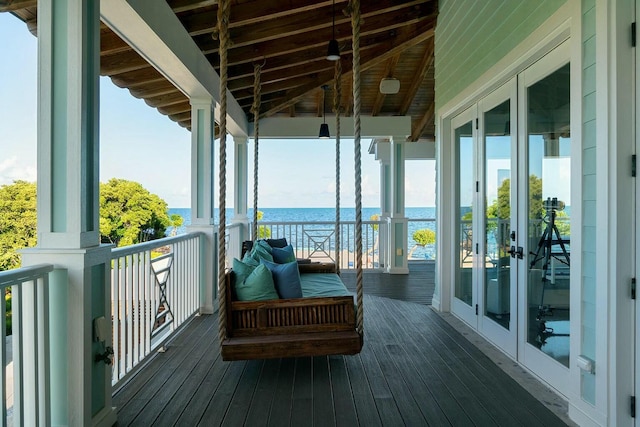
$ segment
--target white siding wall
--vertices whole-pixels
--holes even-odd
[[[596,258],[596,226],[597,222],[596,213],[597,209],[596,200],[596,70],[595,0],[582,0],[583,83],[582,92],[583,124],[582,141],[583,165],[583,200],[582,225],[583,241],[582,253],[583,261],[582,282],[583,286],[581,303],[582,315],[582,333],[581,354],[596,360]],[[591,404],[595,404],[595,375],[582,372],[581,391],[582,398]],[[572,143],[580,143],[579,140]]]

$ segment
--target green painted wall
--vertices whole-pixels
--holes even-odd
[[[566,0],[447,0],[440,0],[438,21],[435,33],[435,79],[436,109],[444,105],[473,82],[520,43],[559,8]]]
[[[597,231],[596,202],[596,72],[596,47],[595,0],[582,0],[582,59],[582,75],[583,79],[582,94],[583,121],[582,126],[582,141],[572,141],[582,144],[583,189],[582,199],[583,203],[582,210],[583,219],[582,230],[583,242],[582,255],[583,259],[582,268],[582,297],[581,301],[582,319],[582,334],[581,353],[595,360],[596,352],[595,340],[596,336],[596,236]],[[581,393],[584,400],[595,405],[595,375],[582,372]]]

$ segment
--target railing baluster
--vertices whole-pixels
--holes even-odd
[[[23,425],[24,416],[23,395],[24,397],[23,360],[23,334],[22,309],[22,286],[12,286],[12,332],[13,348],[12,346],[13,358],[14,400],[13,411],[13,421],[15,425]]]

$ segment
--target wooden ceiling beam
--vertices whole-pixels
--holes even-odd
[[[170,82],[165,79],[157,82],[150,82],[143,86],[136,88],[129,88],[130,93],[137,98],[144,98],[158,96],[171,93],[176,90],[175,86]]]
[[[376,49],[372,49],[361,55],[361,71],[377,65],[395,55],[400,53],[406,49],[433,37],[435,24],[433,20],[426,25],[415,25],[398,29],[397,37],[393,38],[387,38],[385,42],[380,44]],[[261,117],[265,117],[287,108],[291,105],[295,103],[309,91],[328,83],[333,79],[334,75],[333,70],[320,73],[318,78],[315,81],[297,89],[290,91],[285,100],[278,103],[273,103],[265,108]],[[352,71],[352,64],[351,55],[343,55],[343,75],[350,75]]]
[[[324,51],[329,38],[318,37],[317,31],[300,34],[266,42],[258,43],[248,46],[233,48],[229,51],[229,64],[237,64],[249,62],[269,61],[273,57],[283,55],[296,55],[300,52],[313,48],[318,48],[322,56],[326,55]],[[371,35],[373,40],[386,40],[394,33],[405,27],[419,24],[423,22],[434,23],[436,18],[431,9],[424,6],[416,6],[408,11],[403,10],[386,13],[371,17],[365,20],[361,28],[361,39]],[[336,37],[341,45],[341,51],[351,51],[351,26],[349,22],[336,27]],[[218,65],[217,52],[218,43],[211,40],[211,45],[215,49],[207,49],[207,46],[199,46],[205,54],[216,54],[209,60],[216,66]],[[367,46],[367,40],[361,40],[361,46]]]
[[[289,79],[306,76],[334,68],[334,63],[325,59],[321,59],[311,63],[307,63],[297,66],[293,66],[283,69],[274,70],[266,69],[261,72],[261,78],[263,85]],[[245,77],[245,78],[234,80],[230,80],[228,86],[231,91],[234,91],[253,88],[253,77]]]
[[[100,59],[100,65],[101,75],[111,76],[145,68],[149,66],[148,62],[136,52],[132,50],[119,53],[118,54],[102,56]]]
[[[186,101],[189,102],[189,98],[180,91],[176,89],[174,92],[169,93],[156,96],[150,97],[145,98],[145,102],[150,106],[155,108],[164,107],[175,104],[181,103]]]
[[[115,33],[109,28],[105,28],[101,29],[100,36],[100,55],[105,56],[128,51],[133,49]]]
[[[37,0],[0,0],[0,12],[10,12],[26,8],[33,7],[37,7]]]
[[[181,103],[162,107],[156,107],[159,112],[165,115],[173,115],[187,112],[191,112],[191,106],[190,101],[186,100]]]
[[[391,77],[393,74],[400,58],[400,53],[391,57],[387,62],[385,70],[380,78],[384,78]],[[386,95],[382,93],[378,90],[371,112],[372,116],[377,116],[381,109]]]
[[[400,115],[406,115],[426,75],[434,60],[434,44],[432,39],[431,41],[427,43],[423,57],[409,88],[401,105],[399,112]]]
[[[431,123],[433,122],[435,115],[435,104],[433,101],[419,122],[413,127],[411,135],[408,139],[412,142],[417,141],[423,133],[425,128]]]
[[[183,12],[187,12],[198,9],[217,5],[218,1],[216,0],[203,0],[199,1],[189,0],[168,0],[167,2],[174,12],[174,13],[178,14]]]
[[[230,29],[230,37],[233,42],[233,48],[237,48],[299,35],[311,32],[315,38],[322,38],[327,42],[331,39],[333,20],[333,9],[331,3],[325,6],[320,6],[291,15],[274,19],[270,17],[251,24],[247,24]],[[361,14],[364,22],[371,17],[393,12],[408,16],[414,13],[418,13],[418,9],[428,10],[429,15],[434,12],[434,6],[421,0],[413,0],[400,3],[395,0],[378,0],[374,2],[366,2],[361,5]],[[214,32],[215,19],[204,18],[198,14],[182,20],[183,24],[191,36],[204,35],[210,36]],[[336,38],[350,34],[350,18],[346,16],[337,9],[335,14]]]
[[[331,0],[318,1],[310,0],[288,0],[284,6],[282,1],[264,1],[258,0],[231,5],[229,28],[231,29],[263,22],[267,19],[278,20],[294,15],[319,8],[333,5]],[[181,13],[172,8],[179,16],[188,31],[193,31],[192,35],[205,32],[212,33],[213,29],[217,22],[217,6],[203,6],[196,10],[192,13]],[[341,9],[340,3],[346,4],[348,0],[336,0],[336,16]],[[170,6],[181,2],[186,3],[190,0],[168,0]]]
[[[162,80],[166,80],[166,78],[153,67],[148,65],[146,67],[120,74],[115,74],[111,76],[115,84],[120,87],[133,88],[145,85],[150,82]]]

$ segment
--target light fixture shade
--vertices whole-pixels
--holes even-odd
[[[326,58],[327,60],[336,61],[340,59],[340,52],[338,42],[336,39],[331,39],[328,46],[327,56]]]
[[[327,139],[330,138],[329,128],[327,123],[322,123],[320,127],[319,136],[319,138],[323,139]]]

